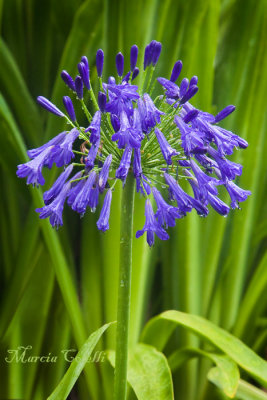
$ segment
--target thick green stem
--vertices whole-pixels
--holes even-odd
[[[132,173],[129,173],[126,182],[125,186],[122,192],[121,211],[121,223],[120,246],[120,261],[119,280],[118,295],[117,318],[116,350],[115,369],[114,400],[126,400],[127,382],[127,371],[128,349],[128,336],[130,309],[131,276],[132,260],[132,246],[133,224],[134,192],[134,179]]]

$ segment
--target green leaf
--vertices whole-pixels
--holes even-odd
[[[231,334],[205,319],[196,315],[192,315],[177,311],[171,310],[163,313],[149,321],[147,325],[145,326],[142,337],[142,341],[153,345],[162,349],[177,325],[180,325],[188,329],[211,343],[226,354],[240,366],[261,383],[267,385],[267,363],[242,342]]]
[[[32,99],[21,73],[11,53],[1,37],[0,40],[0,57],[1,61],[0,66],[0,85],[7,99],[10,99],[10,103],[17,119],[17,121],[23,130],[26,138],[29,139],[32,144],[38,144],[38,136],[42,136],[42,125],[40,122],[40,116],[36,104]]]
[[[105,332],[107,328],[111,326],[115,322],[112,322],[104,325],[96,331],[91,334],[88,339],[81,348],[64,376],[56,388],[48,398],[47,400],[65,400],[79,377],[89,358],[103,333]]]
[[[38,260],[43,248],[43,244],[41,241],[37,243],[38,237],[37,231],[38,233],[39,228],[35,221],[36,217],[34,214],[34,209],[30,208],[30,214],[25,225],[25,232],[21,240],[18,255],[16,258],[16,262],[12,270],[12,274],[8,283],[3,292],[5,300],[5,307],[1,307],[0,330],[0,338],[2,338],[14,316],[19,303],[27,287]],[[23,268],[26,264],[27,268]]]
[[[240,379],[239,384],[237,391],[236,397],[241,400],[267,400],[267,394],[263,391],[252,385]]]
[[[195,357],[203,356],[209,358],[212,362],[216,364],[217,375],[219,376],[221,387],[225,394],[232,398],[234,397],[237,390],[240,374],[237,365],[227,356],[217,354],[208,352],[195,348],[184,348],[176,351],[168,358],[168,362],[172,371],[173,372],[184,363]]]
[[[263,391],[248,383],[242,380],[239,380],[235,398],[242,400],[267,400],[267,394]],[[209,371],[208,375],[208,379],[217,386],[222,389],[223,387],[223,381],[219,368],[215,367]],[[233,395],[228,397],[233,398]]]
[[[261,300],[267,285],[267,271],[266,267],[267,263],[267,250],[263,256],[258,266],[250,280],[247,290],[241,304],[236,324],[234,329],[234,333],[238,336],[242,336],[241,335],[245,329],[248,330],[250,329],[250,323],[255,317],[255,313],[257,310],[257,303]]]
[[[138,400],[170,400],[174,399],[172,380],[171,373],[167,360],[164,355],[152,346],[144,344],[137,344],[129,353],[127,379],[136,394]],[[108,358],[112,366],[115,367],[115,352],[111,350],[108,354]]]

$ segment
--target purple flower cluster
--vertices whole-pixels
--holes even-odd
[[[99,80],[99,90],[96,96],[91,88],[89,64],[87,57],[83,56],[78,66],[78,75],[73,79],[65,69],[60,76],[73,95],[75,102],[68,96],[63,97],[64,112],[42,96],[37,97],[38,103],[48,111],[66,120],[72,128],[59,134],[42,146],[28,151],[29,161],[18,166],[17,177],[27,178],[27,184],[44,185],[45,181],[42,172],[43,167],[51,168],[53,164],[64,169],[50,189],[44,192],[44,206],[35,210],[40,214],[40,218],[49,218],[51,225],[57,227],[63,224],[62,214],[65,203],[82,216],[88,207],[94,212],[98,205],[100,196],[104,194],[104,201],[97,224],[98,229],[104,232],[109,229],[109,218],[113,190],[117,181],[121,180],[124,186],[128,174],[133,174],[136,182],[136,191],[146,198],[144,227],[136,233],[136,238],[146,233],[149,246],[154,244],[155,234],[162,240],[167,240],[169,236],[165,229],[175,226],[176,221],[195,209],[200,216],[207,216],[210,206],[219,214],[226,216],[232,208],[238,208],[239,202],[245,201],[251,193],[238,187],[233,181],[242,174],[242,166],[226,158],[233,154],[234,148],[246,148],[248,144],[245,140],[217,124],[234,111],[235,106],[227,106],[215,116],[197,109],[188,102],[198,91],[198,79],[195,75],[191,79],[183,78],[178,86],[177,82],[182,70],[182,61],[176,61],[169,79],[158,77],[154,83],[152,77],[161,52],[161,43],[153,41],[145,48],[142,74],[136,66],[138,58],[138,46],[132,46],[130,54],[129,71],[125,73],[126,64],[122,53],[117,53],[116,60],[117,78],[109,77],[106,83],[102,81],[104,54],[100,48],[96,55],[96,69]],[[81,127],[77,121],[74,105],[79,101],[88,121],[87,127]],[[229,194],[231,200],[230,207],[220,199],[218,189],[222,185]],[[153,100],[151,96],[156,82],[165,93]],[[83,98],[87,91],[94,109],[87,108]],[[162,187],[166,187],[167,197],[162,192]],[[74,147],[79,139],[81,148]],[[156,207],[156,213],[153,209],[152,198]],[[190,187],[191,195],[184,189]],[[79,157],[79,162],[74,160],[75,156]],[[139,84],[131,84],[136,79]]]

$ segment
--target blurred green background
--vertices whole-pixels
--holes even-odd
[[[162,42],[163,48],[156,75],[169,77],[174,62],[180,58],[183,62],[182,77],[199,76],[199,91],[193,102],[200,109],[215,113],[230,103],[236,105],[236,110],[223,125],[247,140],[250,146],[244,151],[236,151],[233,159],[245,165],[239,183],[242,188],[252,190],[252,196],[242,205],[242,210],[231,211],[227,219],[210,212],[209,218],[202,219],[193,214],[178,222],[176,228],[171,229],[169,242],[158,243],[150,250],[143,239],[134,239],[130,341],[131,345],[137,342],[145,322],[152,316],[164,310],[174,309],[204,316],[240,338],[262,357],[266,359],[267,329],[267,266],[266,174],[267,12],[267,0],[139,0],[131,1],[69,0],[0,0],[0,156],[1,192],[0,205],[1,231],[1,313],[0,317],[1,353],[1,373],[0,398],[43,399],[49,395],[62,377],[68,365],[60,351],[64,349],[78,349],[92,331],[116,318],[120,220],[120,189],[114,193],[109,231],[104,235],[99,233],[95,225],[99,212],[86,214],[83,220],[66,208],[64,212],[64,227],[56,231],[50,227],[48,221],[40,220],[34,209],[42,205],[41,189],[32,189],[16,177],[16,165],[27,161],[26,149],[40,145],[64,129],[64,123],[58,118],[43,111],[36,104],[37,95],[47,96],[60,107],[67,90],[60,78],[60,70],[65,69],[75,77],[80,56],[85,55],[89,58],[92,84],[96,79],[95,54],[98,47],[105,51],[105,78],[115,72],[115,54],[122,50],[129,68],[129,52],[132,44],[138,44],[141,55],[146,44],[154,39]],[[173,375],[175,399],[217,399],[226,398],[206,380],[209,363],[192,360]],[[109,363],[89,365],[87,375],[82,375],[69,399],[111,399],[113,371]],[[56,363],[37,363],[6,362],[7,350],[32,345],[29,355],[59,355]],[[183,346],[204,346],[195,336],[180,327],[165,350],[166,355]],[[144,200],[136,196],[134,221],[135,229],[142,227],[144,220]],[[97,349],[114,349],[115,328],[111,327]],[[46,174],[45,190],[54,181],[56,171]]]

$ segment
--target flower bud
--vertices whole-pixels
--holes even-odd
[[[50,112],[58,116],[63,117],[65,116],[56,106],[47,99],[46,98],[42,96],[38,96],[37,98],[37,102],[45,109]]]
[[[183,97],[180,102],[180,104],[183,104],[189,100],[197,93],[198,89],[198,87],[194,85],[189,88],[189,89]]]
[[[138,54],[138,49],[137,45],[133,45],[131,48],[130,55],[130,61],[131,71],[135,71],[134,70],[136,66]]]
[[[190,86],[197,85],[198,81],[198,77],[197,76],[193,76],[190,81],[189,87]]]
[[[222,120],[232,113],[235,109],[235,106],[231,105],[230,105],[226,107],[218,113],[215,117],[215,123],[216,123]]]
[[[89,70],[89,68],[82,62],[78,64],[78,69],[84,85],[89,91],[90,89]]]
[[[74,109],[72,101],[69,96],[64,96],[63,99],[63,103],[68,114],[72,122],[75,122],[76,120],[75,112]]]
[[[161,43],[159,42],[155,42],[154,49],[153,47],[152,60],[152,64],[154,67],[157,63],[160,56],[161,51],[162,47]]]
[[[132,78],[133,81],[138,75],[139,73],[139,68],[135,67],[133,71]]]
[[[72,78],[68,73],[67,71],[63,70],[61,73],[61,77],[64,82],[71,90],[75,91],[75,86],[74,82]]]
[[[188,89],[189,85],[189,80],[186,78],[184,78],[181,83],[180,88],[180,97],[183,97],[186,93]]]
[[[124,58],[121,52],[119,52],[116,56],[116,65],[117,71],[119,76],[122,76],[123,75],[124,65]]]
[[[182,68],[182,61],[178,60],[180,61],[177,61],[174,65],[171,75],[170,81],[175,82],[178,78],[181,72]]]
[[[79,76],[78,75],[75,79],[75,87],[77,95],[79,99],[83,99],[83,82],[81,77]]]
[[[104,60],[104,53],[102,49],[99,49],[96,54],[96,63],[97,73],[99,77],[102,77],[103,68]]]
[[[105,108],[107,99],[106,98],[106,94],[100,91],[98,94],[98,104],[101,112],[105,112]]]

